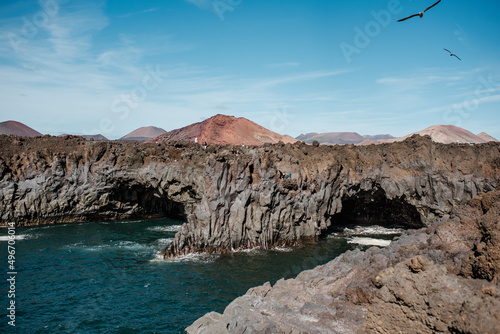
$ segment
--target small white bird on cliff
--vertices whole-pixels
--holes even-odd
[[[405,18],[398,20],[398,22],[401,22],[414,17],[419,16],[421,18],[422,18],[424,13],[438,4],[438,3],[442,1],[440,0],[438,1],[424,10],[423,12],[419,12],[418,14],[415,14]]]

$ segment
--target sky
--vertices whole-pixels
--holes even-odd
[[[433,4],[435,0],[363,0],[349,1],[327,0],[167,0],[134,1],[102,0],[1,0],[0,8],[0,121],[17,120],[44,134],[101,134],[110,139],[117,139],[140,127],[155,126],[169,131],[221,114],[247,118],[273,131],[295,137],[303,133],[318,132],[357,132],[362,135],[389,134],[398,137],[438,124],[456,125],[475,133],[486,132],[500,140],[500,0],[443,0],[423,15],[401,22],[397,20],[421,11]],[[444,48],[449,50],[462,59],[451,56]]]

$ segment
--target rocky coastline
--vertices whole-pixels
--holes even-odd
[[[210,146],[206,149],[189,142],[141,144],[135,143],[87,141],[79,137],[69,136],[61,138],[47,136],[34,138],[0,136],[0,219],[2,224],[12,221],[19,225],[29,225],[137,217],[170,216],[185,221],[173,242],[158,255],[167,258],[194,252],[222,253],[241,248],[282,246],[314,241],[334,229],[348,224],[369,225],[401,225],[408,228],[422,227],[448,214],[456,206],[484,192],[496,189],[500,178],[500,142],[475,145],[438,144],[425,137],[415,136],[399,143],[365,146],[313,146],[302,143],[267,145],[250,147]]]
[[[500,333],[500,288],[498,284],[500,269],[500,191],[480,195],[449,214],[424,228],[407,232],[383,249],[373,247],[364,252],[358,250],[345,253],[329,263],[301,273],[295,279],[279,280],[273,287],[269,282],[253,288],[227,306],[223,314],[212,312],[199,319],[185,330],[190,334],[213,333],[374,333]]]
[[[223,314],[209,313],[187,329],[188,333],[367,333],[448,333],[496,333],[500,331],[498,279],[500,252],[500,195],[497,191],[500,178],[500,143],[439,145],[427,137],[414,136],[402,142],[367,146],[313,146],[302,143],[255,146],[210,146],[206,149],[194,143],[135,143],[87,141],[79,137],[35,137],[0,136],[0,223],[14,222],[20,226],[138,217],[175,217],[185,222],[170,245],[157,255],[162,259],[195,252],[222,253],[237,249],[259,247],[265,248],[311,242],[347,225],[366,225],[397,226],[412,229],[386,248],[347,252],[332,262],[300,274],[297,278],[253,288],[229,305]]]

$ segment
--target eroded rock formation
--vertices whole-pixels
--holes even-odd
[[[496,189],[500,175],[500,143],[490,143],[472,146],[438,144],[425,137],[412,137],[401,143],[356,147],[351,145],[314,147],[303,143],[270,145],[255,147],[209,146],[206,150],[193,143],[153,144],[89,142],[77,137],[54,138],[48,136],[34,139],[2,136],[0,140],[0,216],[2,222],[14,221],[20,224],[37,224],[102,219],[155,216],[174,216],[186,220],[173,242],[160,256],[170,257],[191,252],[224,252],[233,249],[256,246],[269,247],[315,240],[340,224],[400,224],[410,227],[421,227],[449,213],[454,206],[472,198],[481,192]]]
[[[425,228],[408,232],[384,249],[373,247],[364,252],[359,250],[347,252],[329,263],[301,273],[295,279],[279,280],[273,287],[269,283],[250,289],[245,295],[234,300],[222,314],[212,312],[199,319],[185,330],[190,334],[215,333],[413,333],[500,333],[500,291],[497,278],[500,274],[500,236],[500,192],[493,192],[480,196]]]
[[[314,239],[338,225],[347,223],[388,225],[397,224],[409,227],[421,227],[450,212],[454,206],[472,198],[481,192],[495,189],[499,183],[499,144],[492,143],[475,146],[435,144],[429,138],[413,137],[402,143],[378,146],[362,147],[349,146],[315,147],[301,144],[285,145],[280,147],[268,146],[253,149],[236,158],[220,157],[208,164],[213,171],[211,178],[205,184],[209,186],[202,196],[200,204],[182,227],[174,241],[162,254],[169,257],[190,252],[220,252],[243,247],[261,246],[265,247],[280,246]],[[291,179],[280,179],[280,173],[291,174]]]

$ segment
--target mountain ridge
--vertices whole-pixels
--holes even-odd
[[[167,131],[161,128],[153,126],[148,126],[146,127],[141,127],[135,130],[120,138],[119,140],[130,141],[139,141],[143,142],[163,134],[167,132]]]
[[[201,122],[196,123],[177,129],[173,130],[149,140],[146,142],[159,142],[184,141],[197,142],[201,144],[206,143],[212,145],[254,145],[258,146],[267,143],[275,144],[281,141],[285,143],[295,143],[297,140],[290,137],[278,134],[269,130],[254,122],[242,117],[237,117],[218,114]]]

